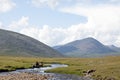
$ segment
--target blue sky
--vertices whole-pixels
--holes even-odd
[[[27,35],[36,39],[50,46],[52,46],[64,44],[78,39],[82,39],[87,37],[91,37],[95,38],[103,43],[107,45],[111,45],[113,44],[117,46],[120,46],[120,31],[119,33],[120,27],[120,0],[0,0],[0,27],[1,29],[5,29],[21,33]]]

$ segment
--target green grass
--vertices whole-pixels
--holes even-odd
[[[98,79],[96,80],[108,80],[105,78],[110,77],[112,77],[116,79],[116,80],[120,80],[120,56],[103,57],[101,58],[34,58],[30,57],[32,58],[26,57],[13,57],[1,56],[0,59],[0,70],[14,70],[18,68],[28,68],[32,66],[32,64],[36,62],[36,61],[43,62],[47,65],[47,64],[54,63],[58,63],[67,64],[70,66],[68,67],[62,68],[58,68],[46,71],[48,72],[63,73],[70,74],[74,74],[82,76],[84,74],[81,72],[86,71],[91,69],[95,69],[97,71],[95,72],[93,77],[96,78]],[[101,78],[103,79],[100,79]]]

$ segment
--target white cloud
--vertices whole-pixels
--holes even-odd
[[[32,0],[32,4],[36,6],[37,7],[42,7],[45,6],[43,7],[47,6],[53,9],[60,3],[58,1],[60,0]]]
[[[20,19],[17,21],[13,21],[9,24],[11,25],[8,25],[7,29],[10,30],[18,31],[23,28],[28,26],[29,22],[28,23],[29,17],[22,16],[21,19]]]
[[[0,0],[0,12],[5,12],[9,11],[14,8],[16,4],[10,0]]]

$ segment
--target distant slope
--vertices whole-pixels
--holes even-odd
[[[109,45],[108,47],[113,50],[114,50],[118,52],[120,52],[120,48],[113,45]]]
[[[61,54],[50,47],[30,37],[14,32],[5,30],[1,30],[0,28],[0,55],[4,55],[17,56],[33,56],[48,57],[59,57],[63,56]]]
[[[99,56],[108,55],[110,53],[116,53],[116,51],[112,49],[107,46],[104,45],[95,39],[90,37],[88,38],[86,38],[81,40],[77,40],[61,46],[57,46],[53,47],[55,49],[60,52],[64,55],[70,56],[74,57],[72,56],[77,57],[90,57]]]

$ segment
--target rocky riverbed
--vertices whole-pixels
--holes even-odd
[[[82,77],[73,75],[61,74],[43,74],[45,75],[41,74],[39,74],[24,72],[20,72],[22,73],[14,73],[5,75],[1,75],[0,78],[0,80],[93,80],[87,77]]]

